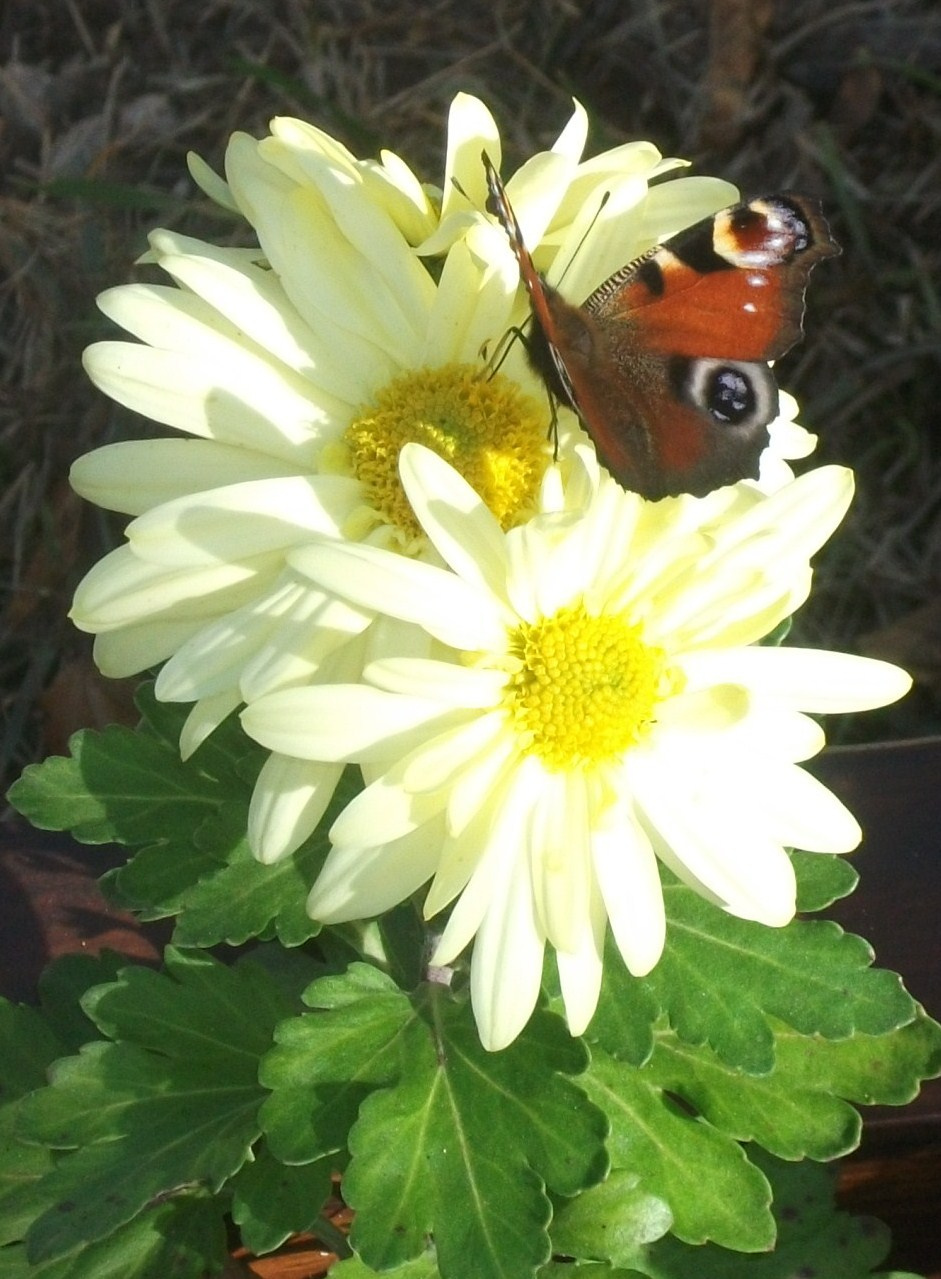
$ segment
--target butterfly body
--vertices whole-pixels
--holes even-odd
[[[601,461],[623,486],[653,500],[680,493],[701,495],[745,477],[757,478],[760,455],[769,441],[768,425],[778,413],[778,390],[767,362],[783,354],[801,337],[806,279],[816,261],[839,252],[816,203],[787,193],[738,204],[694,225],[614,273],[578,307],[567,300],[537,272],[497,173],[484,154],[492,209],[510,238],[531,303],[533,330],[527,341],[529,360],[555,398],[575,409],[595,443]]]

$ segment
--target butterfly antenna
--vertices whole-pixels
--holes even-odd
[[[586,240],[596,224],[611,195],[611,191],[605,191],[597,208],[588,225],[582,235],[558,279],[558,283],[561,283],[583,247]]]

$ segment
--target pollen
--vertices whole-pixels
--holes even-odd
[[[543,406],[500,373],[486,378],[478,365],[451,363],[439,367],[414,370],[385,385],[370,405],[361,409],[345,433],[348,471],[363,484],[365,501],[381,521],[393,526],[404,543],[417,539],[422,533],[399,481],[398,458],[403,444],[412,441],[425,444],[458,470],[506,529],[524,521],[534,511],[539,485],[550,459]]]
[[[527,740],[527,749],[553,771],[587,768],[615,759],[643,739],[654,720],[657,703],[668,694],[671,682],[663,650],[642,641],[641,628],[617,614],[593,616],[580,604],[562,609],[550,617],[518,627],[511,652],[520,665],[509,682],[506,694],[508,707],[518,732]]]

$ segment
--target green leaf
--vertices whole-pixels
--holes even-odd
[[[765,1156],[760,1160],[774,1187],[778,1241],[773,1253],[763,1256],[742,1256],[714,1247],[691,1247],[669,1236],[640,1251],[631,1263],[651,1279],[781,1279],[815,1275],[832,1279],[865,1279],[889,1251],[888,1230],[870,1218],[854,1218],[833,1209],[833,1173],[809,1162],[792,1165],[780,1163]]]
[[[6,1103],[46,1083],[46,1069],[64,1051],[61,1042],[39,1011],[26,1006],[13,1004],[0,997],[0,1102]]]
[[[658,966],[641,982],[682,1038],[693,1044],[708,1043],[727,1064],[754,1074],[768,1073],[774,1065],[774,1038],[769,1016],[783,1020],[800,1032],[838,1040],[854,1033],[882,1034],[912,1020],[917,1008],[895,973],[871,968],[872,950],[866,942],[845,932],[832,921],[792,921],[786,928],[775,929],[732,917],[683,886],[674,883],[664,888],[668,911],[668,942]],[[610,1017],[598,1024],[598,1041],[615,1056],[637,1062],[636,1033],[624,1040],[613,1031]],[[606,969],[607,999],[637,1001],[641,998],[623,964],[612,964]]]
[[[307,914],[306,903],[310,888],[323,862],[325,851],[322,839],[312,839],[293,854],[271,864],[263,864],[254,857],[244,836],[244,820],[241,824],[241,836],[231,847],[225,864],[182,893],[177,903],[180,916],[173,939],[179,945],[207,947],[223,943],[239,945],[252,938],[275,934],[284,947],[298,946],[319,932],[321,926]]]
[[[782,1157],[826,1159],[853,1149],[858,1142],[861,1123],[858,1111],[827,1088],[824,1081],[796,1081],[780,1059],[773,1072],[758,1077],[731,1068],[705,1045],[690,1045],[668,1031],[659,1036],[656,1049],[644,1072],[649,1080],[665,1092],[680,1097],[687,1106],[728,1137],[743,1141],[754,1141]],[[827,1051],[827,1041],[794,1035],[813,1054]]]
[[[919,1009],[916,1018],[905,1026],[881,1036],[857,1034],[842,1041],[827,1041],[798,1035],[784,1025],[777,1027],[778,1072],[791,1088],[813,1088],[822,1093],[844,1097],[858,1104],[905,1105],[917,1095],[921,1081],[941,1075],[941,1026]]]
[[[275,1033],[276,1046],[263,1059],[258,1078],[272,1093],[262,1107],[261,1122],[275,1156],[286,1163],[303,1163],[346,1149],[349,1130],[358,1115],[360,1104],[376,1086],[394,1079],[401,1068],[400,1042],[404,1029],[414,1016],[410,1001],[384,973],[368,964],[353,964],[346,973],[316,981],[305,994],[305,1002],[320,1010],[281,1022]]]
[[[137,968],[126,969],[117,983],[92,990],[84,1001],[89,1014],[105,1033],[125,1035],[126,1042],[88,1044],[79,1055],[59,1061],[53,1069],[51,1084],[22,1102],[24,1138],[67,1152],[43,1183],[55,1203],[33,1223],[26,1239],[33,1262],[63,1256],[79,1245],[102,1239],[154,1201],[200,1182],[215,1191],[243,1164],[258,1133],[257,1112],[264,1094],[256,1081],[259,1056],[270,1045],[273,1026],[290,1006],[267,975],[247,962],[228,969],[203,955],[167,953],[168,976]]]
[[[801,913],[821,911],[834,902],[847,896],[854,891],[859,879],[858,874],[849,860],[843,856],[814,853],[792,852],[791,857],[797,880],[797,910]]]
[[[433,1251],[429,1251],[393,1269],[383,1271],[381,1279],[439,1279],[440,1274]],[[330,1270],[330,1279],[380,1279],[379,1273],[368,1266],[359,1258],[354,1256],[336,1263]]]
[[[584,1047],[569,1036],[561,1019],[538,1011],[522,1034],[508,1049],[492,1054],[482,1049],[468,1003],[455,1001],[441,986],[426,987],[420,1016],[405,1026],[401,1044],[403,1070],[397,1083],[375,1090],[364,1102],[350,1136],[351,1162],[344,1181],[345,1198],[357,1212],[350,1239],[366,1263],[382,1271],[422,1254],[429,1236],[433,1236],[442,1277],[448,1279],[473,1272],[475,1279],[517,1278],[533,1273],[550,1256],[547,1230],[551,1209],[545,1188],[568,1197],[601,1178],[606,1170],[603,1118],[566,1076],[580,1072],[585,1064]]]
[[[254,1254],[262,1254],[278,1247],[289,1235],[309,1230],[314,1226],[332,1189],[332,1163],[329,1157],[301,1166],[287,1166],[275,1159],[263,1143],[255,1152],[254,1160],[245,1164],[232,1181],[232,1217],[239,1226],[243,1242]]]
[[[33,1263],[22,1245],[0,1250],[0,1279],[170,1279],[204,1279],[208,1273],[219,1273],[227,1254],[225,1224],[219,1205],[203,1194],[187,1192],[142,1213],[104,1238],[81,1246],[66,1256]]]
[[[611,1126],[609,1149],[613,1167],[636,1175],[644,1192],[665,1202],[674,1217],[673,1231],[687,1242],[699,1244],[710,1240],[741,1251],[756,1252],[774,1245],[774,1223],[769,1210],[770,1194],[767,1180],[734,1139],[689,1114],[660,1089],[648,1068],[640,1069],[607,1056],[600,1048],[593,1051],[592,1064],[581,1082],[587,1094],[607,1116]]]
[[[39,980],[39,996],[43,1014],[62,1042],[63,1050],[59,1055],[77,1051],[83,1044],[100,1037],[100,1032],[82,1008],[82,998],[92,987],[114,981],[128,962],[127,957],[110,951],[104,951],[97,955],[79,953],[62,955],[51,962],[43,971]]]
[[[186,841],[198,825],[226,799],[220,782],[191,765],[184,764],[170,746],[147,735],[114,725],[100,732],[82,731],[70,739],[71,757],[51,757],[39,764],[29,766],[10,790],[10,801],[38,829],[69,830],[80,841],[93,844],[111,842],[134,846],[162,840]]]
[[[638,1174],[621,1169],[613,1171],[603,1183],[590,1187],[575,1198],[557,1207],[551,1226],[553,1252],[583,1259],[610,1260],[617,1265],[622,1259],[635,1257],[637,1248],[660,1238],[671,1228],[674,1218],[665,1202],[645,1190]]]

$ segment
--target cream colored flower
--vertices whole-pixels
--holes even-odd
[[[488,379],[481,353],[525,315],[517,268],[503,231],[484,211],[483,147],[498,160],[500,141],[492,118],[478,100],[459,94],[451,109],[443,188],[425,188],[397,155],[362,162],[323,131],[293,119],[276,120],[264,140],[233,136],[226,157],[226,182],[193,160],[192,173],[216,200],[243,215],[258,236],[258,248],[221,248],[168,231],[154,232],[147,259],[168,274],[171,284],[136,284],[109,290],[99,299],[103,311],[137,340],[99,342],[87,350],[84,363],[94,383],[118,402],[182,434],[112,445],[78,459],[71,478],[80,495],[131,517],[124,544],[94,567],[77,589],[71,617],[96,637],[95,658],[106,675],[125,676],[163,664],[155,688],[161,700],[194,703],[180,746],[189,755],[233,709],[275,689],[358,679],[363,663],[408,642],[399,629],[373,628],[370,613],[326,592],[292,561],[292,554],[326,535],[422,556],[427,546],[398,482],[397,451],[409,439],[424,442],[454,463],[507,528],[539,509],[541,480],[549,460],[546,396],[516,343],[498,375]],[[639,142],[581,161],[588,123],[579,107],[553,148],[530,159],[508,183],[539,265],[584,292],[627,257],[735,197],[733,189],[710,178],[684,178],[648,188],[648,181],[678,164]],[[253,804],[250,837],[258,855],[271,860],[293,849],[316,827],[340,770],[273,755],[262,772]],[[562,412],[562,457],[579,432],[572,413]],[[590,236],[574,251],[607,194]]]
[[[426,918],[452,907],[431,963],[447,966],[474,939],[470,989],[483,1044],[494,1049],[509,1044],[525,1024],[537,999],[546,942],[555,949],[569,1028],[582,1032],[597,1005],[607,922],[630,972],[645,975],[660,959],[666,925],[656,858],[730,913],[772,926],[785,925],[795,911],[795,881],[786,846],[826,852],[848,852],[861,836],[854,818],[833,795],[796,764],[820,750],[824,734],[806,712],[857,710],[887,703],[905,692],[909,678],[894,666],[842,654],[756,645],[808,594],[811,557],[843,516],[853,488],[849,471],[823,467],[765,497],[744,486],[650,505],[599,473],[588,450],[557,508],[505,533],[463,479],[426,449],[409,444],[400,456],[403,484],[425,531],[447,568],[419,562],[370,547],[336,543],[296,552],[291,559],[322,586],[352,603],[422,627],[436,647],[429,657],[388,657],[366,666],[364,683],[274,692],[244,710],[243,725],[264,746],[304,761],[360,762],[368,785],[333,824],[331,853],[310,895],[309,910],[325,923],[377,915],[432,880],[423,905]]]

